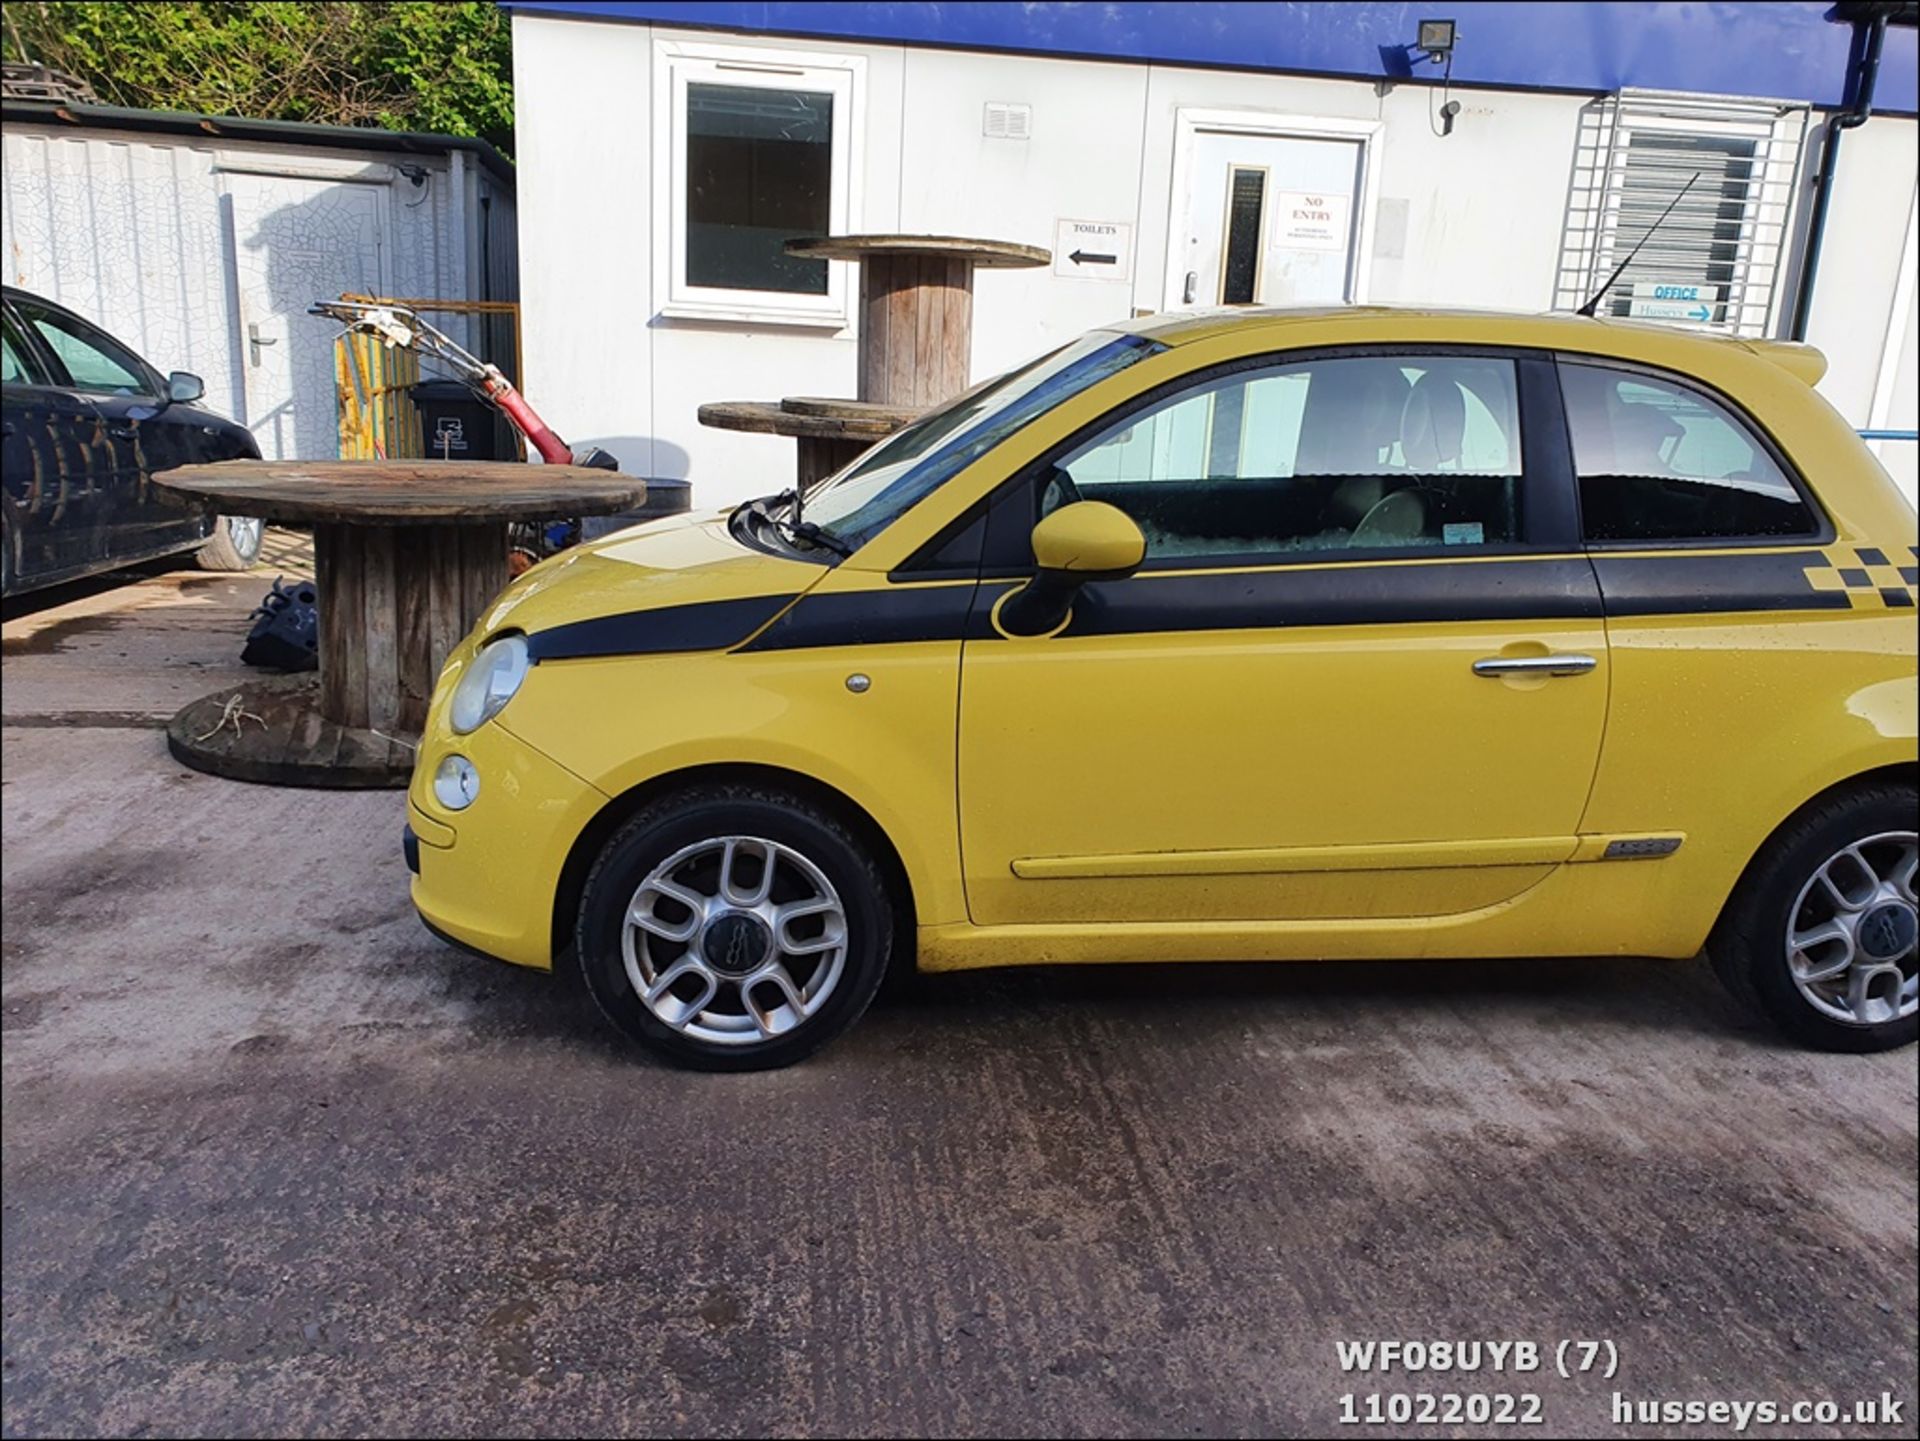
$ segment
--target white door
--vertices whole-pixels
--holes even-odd
[[[1240,304],[1283,305],[1338,304],[1354,300],[1365,142],[1355,139],[1247,134],[1199,129],[1191,133],[1184,195],[1176,194],[1172,225],[1176,262],[1170,269],[1169,310]]]
[[[378,183],[235,173],[226,176],[233,226],[232,251],[239,308],[238,348],[241,361],[246,422],[268,459],[332,459],[338,456],[334,339],[338,326],[304,312],[312,302],[348,293],[387,294],[386,251],[387,187]]]

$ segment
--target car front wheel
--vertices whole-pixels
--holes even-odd
[[[1854,790],[1811,807],[1783,828],[1744,879],[1709,943],[1710,957],[1723,980],[1789,1034],[1819,1049],[1854,1052],[1878,1051],[1913,1042],[1920,1029],[1920,899],[1916,899],[1916,871],[1920,869],[1920,832],[1916,832],[1916,790],[1911,786],[1881,784]]]
[[[586,985],[602,1010],[619,1029],[666,1059],[707,1070],[752,1070],[785,1066],[806,1057],[849,1027],[866,1010],[886,970],[893,943],[893,912],[880,870],[862,842],[835,817],[792,795],[749,785],[722,785],[674,796],[647,806],[612,835],[587,880],[578,919],[575,947]]]
[[[195,554],[195,560],[200,569],[227,572],[242,572],[252,569],[260,556],[264,535],[264,524],[262,520],[250,517],[220,516],[213,532]]]

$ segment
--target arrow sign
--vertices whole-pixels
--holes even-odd
[[[1052,275],[1084,285],[1123,284],[1131,282],[1134,267],[1133,226],[1130,222],[1069,219],[1056,220],[1052,251]]]
[[[1633,317],[1649,319],[1683,320],[1703,324],[1711,323],[1715,314],[1715,303],[1697,297],[1681,299],[1659,298],[1646,298],[1635,294],[1630,300],[1628,313]]]

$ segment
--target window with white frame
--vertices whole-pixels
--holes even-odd
[[[664,41],[656,46],[656,185],[656,247],[666,261],[665,313],[684,317],[840,326],[848,317],[845,266],[786,254],[790,239],[847,233],[857,209],[854,191],[865,61],[862,57]]]
[[[1809,111],[1804,104],[1625,90],[1587,107],[1582,113],[1556,287],[1555,308],[1576,310],[1633,254],[1596,313],[1690,324],[1745,335],[1770,335],[1777,325],[1795,189]]]

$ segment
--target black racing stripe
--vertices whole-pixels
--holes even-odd
[[[528,635],[530,658],[539,661],[725,649],[754,633],[794,600],[792,593],[639,610],[570,623]]]
[[[1880,593],[1884,603],[1891,608],[1911,608],[1915,606],[1915,601],[1905,590],[1893,588],[1882,588]]]
[[[1092,635],[1435,622],[1598,618],[1604,612],[1622,616],[1848,609],[1852,603],[1844,590],[1816,591],[1806,573],[1809,568],[1833,569],[1826,555],[1812,550],[1783,553],[1679,553],[1664,555],[1491,559],[1474,562],[1364,565],[1179,574],[1147,573],[1119,582],[1089,584],[1077,601],[1066,635]],[[647,610],[577,622],[528,637],[534,661],[729,648],[750,635],[745,652],[999,637],[989,621],[993,602],[1019,582],[986,582],[976,607],[971,581],[827,595],[773,596]]]
[[[963,635],[976,584],[968,581],[955,584],[896,586],[880,591],[806,596],[746,646],[745,651],[781,650],[853,645],[892,644],[922,641],[959,640]]]
[[[1681,553],[1645,556],[1596,554],[1593,559],[1609,616],[1683,615],[1767,611],[1850,609],[1851,603],[1844,590],[1816,590],[1806,573],[1810,568],[1831,570],[1831,561],[1819,550],[1773,553]]]
[[[1066,636],[1513,619],[1599,618],[1601,609],[1591,566],[1579,557],[1411,565],[1399,564],[1319,569],[1284,567],[1258,571],[1140,575],[1126,581],[1090,584],[1076,601]],[[970,635],[983,639],[997,636],[988,619],[997,591],[983,594]]]
[[[1888,558],[1882,550],[1874,547],[1855,547],[1855,555],[1861,564],[1867,566],[1883,566],[1889,563]]]
[[[1899,575],[1902,581],[1908,584],[1920,584],[1920,566],[1899,567]]]

